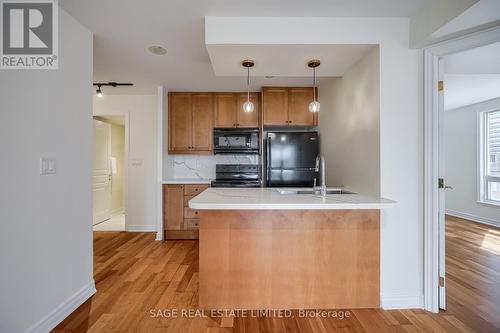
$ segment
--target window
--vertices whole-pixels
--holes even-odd
[[[480,149],[481,153],[480,168],[480,201],[486,203],[500,205],[500,110],[499,110],[482,113],[481,130],[481,137]]]

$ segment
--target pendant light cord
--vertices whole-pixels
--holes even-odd
[[[247,67],[247,101],[249,101],[249,82],[250,84],[249,77],[249,67]]]
[[[313,100],[315,103],[316,99],[316,67],[314,67],[313,70]]]

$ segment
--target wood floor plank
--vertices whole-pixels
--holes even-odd
[[[278,332],[427,332],[500,332],[500,229],[447,216],[446,229],[446,249],[448,310],[435,314],[420,310],[388,310],[377,309],[349,310],[350,317],[342,319],[327,317],[301,317],[299,310],[292,310],[290,317],[267,317],[257,316],[237,317],[212,315],[193,317],[181,316],[181,309],[198,309],[198,242],[194,240],[177,240],[158,242],[151,233],[94,232],[94,271],[97,293],[55,328],[53,332],[100,332],[111,333],[134,332],[236,332],[241,333]],[[174,310],[179,310],[177,318],[166,318]]]

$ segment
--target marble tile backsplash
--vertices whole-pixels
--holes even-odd
[[[259,155],[177,155],[166,155],[164,158],[164,179],[179,178],[192,178],[215,179],[215,168],[216,164],[259,164]]]

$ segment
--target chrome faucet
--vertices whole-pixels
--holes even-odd
[[[316,179],[313,181],[315,181],[314,186],[314,192],[319,192],[322,197],[325,197],[327,193],[326,180],[326,165],[325,161],[324,156],[320,155],[318,155],[316,159],[316,164],[315,171],[317,172],[321,171],[321,175],[320,176],[321,180],[321,184],[318,189],[316,185]]]

